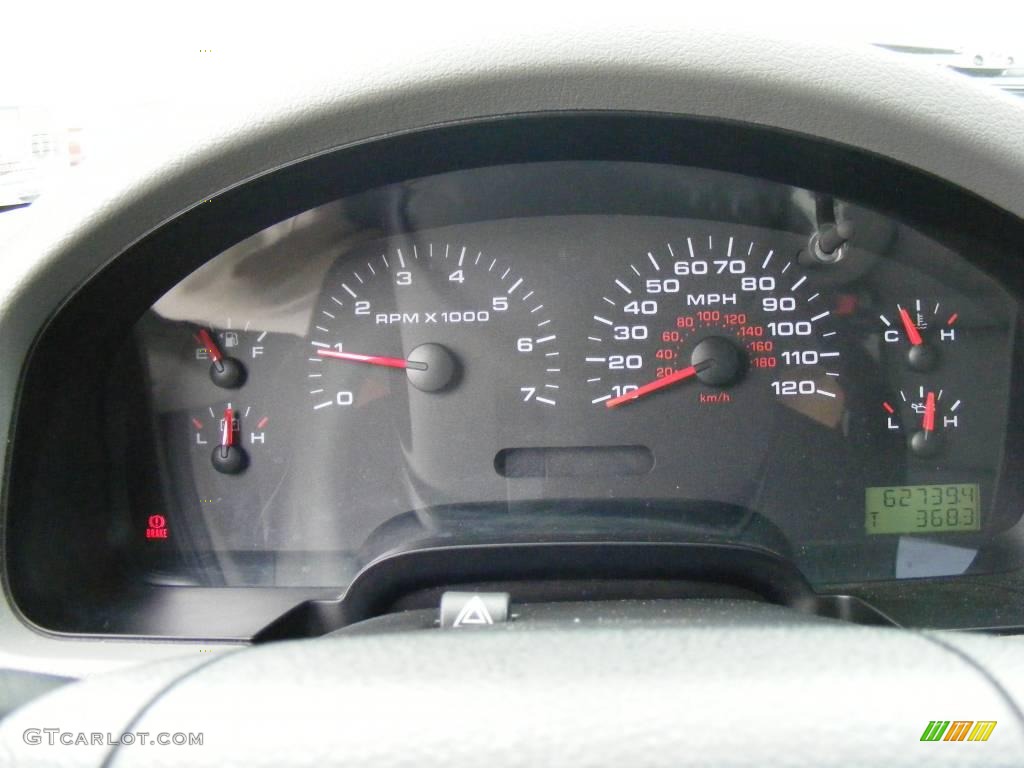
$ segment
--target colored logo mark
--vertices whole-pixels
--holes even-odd
[[[919,741],[988,741],[998,721],[930,721]]]

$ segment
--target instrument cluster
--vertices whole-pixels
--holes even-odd
[[[136,324],[134,338],[154,419],[162,506],[140,511],[138,535],[162,573],[185,572],[205,584],[282,586],[343,585],[379,554],[414,542],[561,539],[574,537],[744,540],[786,556],[815,584],[962,574],[1019,517],[999,504],[1011,387],[1017,298],[985,270],[983,254],[961,254],[883,214],[822,194],[717,172],[634,163],[568,162],[461,171],[376,190],[305,211],[231,247],[171,288]]]

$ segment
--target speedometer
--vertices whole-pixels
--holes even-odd
[[[691,235],[640,254],[629,262],[602,297],[602,305],[592,314],[585,360],[593,405],[608,409],[631,404],[670,388],[693,388],[697,404],[730,404],[742,391],[737,385],[762,387],[777,398],[794,401],[838,398],[839,356],[831,311],[814,284],[812,268],[803,268],[796,253],[786,254],[762,243],[733,236]],[[806,403],[791,402],[799,410]]]

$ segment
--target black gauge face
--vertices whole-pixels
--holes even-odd
[[[828,296],[822,296],[810,272],[799,267],[797,252],[728,235],[692,235],[638,254],[627,264],[602,297],[592,318],[585,354],[592,404],[606,409],[641,406],[641,400],[649,400],[651,408],[667,407],[664,398],[673,397],[695,405],[744,407],[739,403],[754,386],[801,409],[841,412],[840,354]]]

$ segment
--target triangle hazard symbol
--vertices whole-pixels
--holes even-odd
[[[453,628],[465,625],[492,625],[494,622],[487,608],[482,599],[478,596],[473,596],[460,610],[453,623]]]

